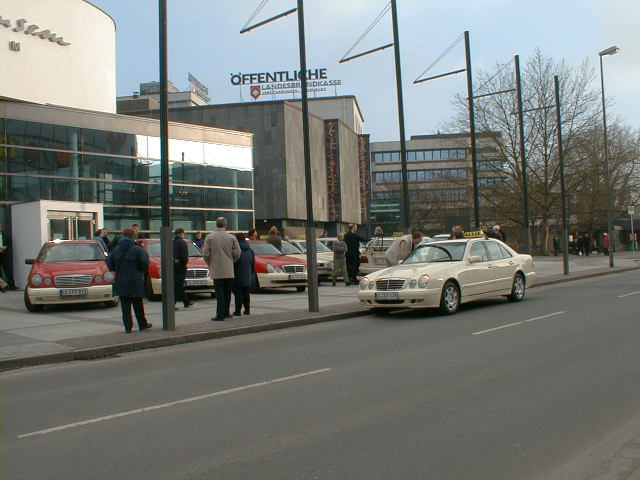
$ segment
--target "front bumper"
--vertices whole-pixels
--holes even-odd
[[[194,293],[207,293],[215,291],[214,287],[214,283],[212,279],[208,277],[204,278],[192,279],[185,279],[185,292]],[[151,284],[154,295],[162,295],[162,280],[157,278],[151,278]],[[194,285],[195,281],[200,284]],[[201,283],[206,282],[205,285]]]
[[[410,289],[405,288],[401,290],[380,292],[374,289],[370,290],[358,290],[358,298],[362,304],[372,307],[379,308],[436,308],[440,306],[441,292],[441,288],[423,289],[418,288]],[[398,299],[376,299],[376,293],[398,293]]]
[[[259,288],[273,288],[288,287],[307,286],[307,272],[304,273],[291,274],[285,273],[257,273]],[[304,277],[302,278],[292,278],[293,275]]]
[[[70,288],[61,288],[49,287],[39,288],[27,287],[27,293],[30,303],[36,305],[67,304],[96,302],[107,301],[111,301],[115,300],[113,293],[113,288],[111,284],[106,285],[100,285],[84,287]],[[74,290],[82,290],[88,293],[81,295],[73,295],[65,296],[61,295],[60,291],[71,291]]]

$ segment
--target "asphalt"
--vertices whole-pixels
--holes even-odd
[[[214,339],[355,317],[370,313],[356,300],[357,286],[332,286],[324,282],[319,289],[320,312],[308,312],[308,298],[306,293],[292,293],[290,289],[276,290],[252,295],[252,315],[231,318],[225,322],[212,322],[209,318],[215,315],[215,299],[199,295],[193,307],[176,311],[176,329],[169,331],[162,330],[161,302],[145,302],[147,319],[154,324],[153,328],[144,332],[124,333],[119,307],[109,308],[93,305],[60,306],[46,309],[40,313],[28,313],[24,306],[21,291],[3,293],[0,297],[0,372],[33,365],[103,358],[133,351]],[[546,285],[623,272],[640,268],[640,252],[621,252],[616,254],[615,267],[608,267],[608,258],[601,255],[586,257],[570,256],[569,275],[563,275],[562,257],[534,257],[534,268],[538,275],[536,286]]]

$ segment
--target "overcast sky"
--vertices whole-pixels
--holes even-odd
[[[539,0],[535,2],[516,0],[398,0],[407,135],[434,133],[451,117],[451,102],[455,94],[467,92],[464,73],[414,86],[412,81],[466,30],[470,31],[473,69],[489,70],[519,54],[523,65],[538,47],[543,54],[576,66],[587,58],[599,76],[598,52],[615,44],[622,49],[617,55],[604,58],[606,95],[615,105],[607,111],[610,121],[616,116],[636,128],[640,128],[640,42],[637,31],[640,26],[640,0]],[[212,103],[242,102],[240,88],[231,84],[231,74],[294,70],[299,66],[297,24],[295,14],[243,35],[238,33],[261,0],[169,0],[169,58],[170,80],[183,91],[189,88],[187,77],[189,71],[209,88]],[[398,136],[396,96],[393,50],[389,49],[343,64],[337,62],[385,7],[389,0],[305,0],[308,68],[327,68],[328,78],[343,80],[337,95],[356,95],[366,122],[365,129],[373,141],[396,140]],[[114,17],[117,25],[117,94],[123,96],[139,90],[139,83],[158,79],[157,1],[151,0],[90,0]],[[370,49],[393,41],[390,11],[353,53]],[[464,47],[462,42],[428,74],[433,75],[464,67]],[[270,0],[253,23],[295,7],[296,0]],[[244,101],[252,101],[246,86],[242,93]]]

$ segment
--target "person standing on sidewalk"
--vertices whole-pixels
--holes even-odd
[[[610,241],[610,237],[609,239],[608,233],[604,233],[603,245],[604,249],[604,255],[609,255]]]
[[[107,260],[108,269],[115,272],[114,292],[120,299],[123,321],[126,333],[131,333],[132,327],[131,307],[133,307],[140,332],[150,328],[153,325],[146,320],[144,311],[143,298],[145,293],[144,284],[144,273],[149,267],[149,257],[142,247],[135,243],[135,231],[131,229],[124,229],[122,238]]]
[[[17,290],[13,275],[13,262],[11,250],[11,238],[5,231],[2,224],[0,224],[0,278],[3,272],[5,280],[8,286],[7,289],[12,290]]]
[[[204,240],[202,237],[202,232],[198,231],[199,232],[196,232],[194,241],[192,242],[199,248],[197,249],[202,249],[204,244]]]
[[[225,217],[219,217],[216,221],[217,230],[211,233],[205,240],[203,255],[204,260],[208,263],[210,271],[210,276],[214,281],[217,304],[215,317],[211,318],[212,321],[223,321],[227,318],[232,318],[229,312],[234,276],[234,262],[240,258],[241,254],[240,246],[236,237],[226,231],[227,223]]]
[[[279,234],[277,227],[273,226],[270,229],[269,234],[266,241],[280,251],[282,248],[282,239],[280,235]]]
[[[344,240],[344,234],[339,234],[336,241],[333,246],[333,270],[332,283],[335,287],[338,275],[341,275],[345,282],[346,287],[350,285],[346,264],[346,258],[347,246]]]
[[[175,235],[173,243],[174,275],[174,298],[175,302],[182,301],[185,309],[194,304],[188,300],[188,298],[185,292],[185,282],[189,257],[188,248],[185,238],[184,228],[177,228],[175,231]]]
[[[255,273],[255,256],[248,243],[243,233],[237,233],[236,236],[241,252],[240,258],[234,264],[234,274],[233,291],[235,299],[235,307],[234,316],[240,316],[242,307],[244,306],[244,315],[250,315],[250,293],[249,291],[253,277]]]
[[[347,233],[344,236],[344,240],[347,246],[346,259],[349,281],[356,284],[358,283],[357,276],[359,270],[360,260],[360,242],[364,243],[365,239],[356,234],[357,230],[357,226],[354,224],[349,224]]]

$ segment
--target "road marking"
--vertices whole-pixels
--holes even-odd
[[[640,294],[640,291],[636,291],[636,292],[629,293],[617,296],[619,297],[617,298],[621,298],[637,294]]]
[[[309,376],[328,372],[332,370],[331,368],[317,370],[298,374],[256,383],[193,397],[162,404],[126,411],[60,426],[18,435],[17,438],[25,438],[33,436],[49,434],[50,433],[82,426],[115,419],[123,417],[147,412],[212,398],[242,391],[289,381]]]
[[[474,335],[478,335],[495,331],[521,324],[558,315],[566,313],[565,311],[560,311],[541,316],[505,325],[485,330],[471,333]]]

